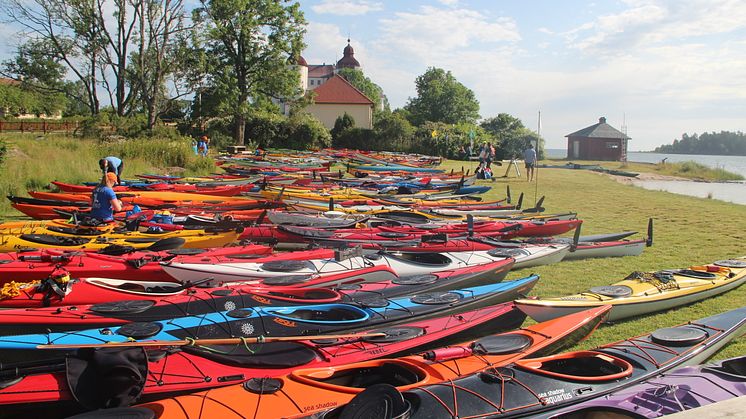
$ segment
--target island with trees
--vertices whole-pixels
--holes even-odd
[[[657,147],[654,152],[661,153],[684,154],[707,155],[733,155],[746,156],[746,135],[742,132],[736,132],[723,131],[716,133],[717,132],[687,135],[685,132],[680,139],[675,139],[672,144],[664,145]]]

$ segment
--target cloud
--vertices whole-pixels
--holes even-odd
[[[681,42],[694,37],[722,34],[736,30],[746,28],[746,4],[741,1],[723,0],[684,0],[672,2],[663,0],[626,0],[627,8],[618,13],[599,16],[592,22],[587,22],[574,29],[562,33],[570,47],[589,53],[602,55],[619,53],[620,51],[668,42]]]
[[[439,2],[440,3],[447,6],[456,6],[459,2],[459,0],[438,0]]]
[[[375,44],[381,51],[404,57],[416,62],[435,62],[430,58],[446,56],[458,50],[478,47],[484,49],[488,49],[496,44],[517,42],[521,39],[516,23],[512,18],[500,17],[494,18],[473,10],[463,9],[447,9],[424,6],[417,12],[397,12],[393,18],[381,19],[380,24],[381,36]]]
[[[380,2],[365,0],[322,0],[322,2],[310,7],[314,12],[320,14],[345,15],[363,15],[372,12],[383,10],[383,4]]]

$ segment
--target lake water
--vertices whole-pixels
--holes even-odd
[[[713,183],[686,181],[637,181],[633,184],[651,190],[661,190],[674,193],[705,198],[710,197],[714,199],[746,205],[746,182],[735,182]],[[667,162],[675,162],[694,161],[712,168],[721,168],[730,172],[739,174],[746,177],[746,156],[724,156],[702,155],[673,154],[641,152],[628,152],[628,158],[629,162],[659,163],[665,158]],[[559,159],[566,159],[566,149],[545,149],[548,158]]]
[[[730,172],[739,174],[746,177],[746,156],[726,156],[704,155],[673,154],[641,152],[628,152],[628,161],[632,162],[653,163],[659,163],[665,158],[667,162],[675,162],[694,161],[712,168],[721,168]],[[548,158],[557,159],[565,159],[568,151],[564,149],[546,149],[545,151]]]

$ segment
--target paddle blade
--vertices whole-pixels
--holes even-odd
[[[467,228],[468,236],[471,237],[474,235],[474,219],[472,215],[468,213],[467,218]]]
[[[506,192],[507,197],[506,201],[509,205],[510,204],[512,200],[511,197],[511,190],[509,185],[507,185],[507,194]]]
[[[653,219],[649,217],[647,236],[646,243],[646,247],[649,247],[653,245]]]
[[[516,206],[516,209],[520,210],[522,206],[522,202],[524,197],[523,191],[519,196],[518,202]]]
[[[335,209],[334,201],[333,197],[331,197],[329,198],[328,211],[334,211]]]
[[[172,237],[159,240],[151,245],[147,247],[147,250],[156,251],[162,251],[180,248],[187,241],[183,238],[177,237]]]
[[[281,199],[285,191],[285,186],[283,186],[276,199],[277,201],[281,201]]]
[[[582,223],[581,221],[577,226],[574,233],[573,242],[571,246],[570,251],[573,252],[577,249],[577,246],[579,241]]]

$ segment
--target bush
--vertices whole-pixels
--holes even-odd
[[[318,119],[306,113],[302,113],[287,119],[287,136],[284,142],[279,142],[275,145],[285,148],[302,150],[303,149],[319,149],[331,146],[331,135],[324,125]]]
[[[334,143],[334,148],[344,148],[360,150],[381,150],[378,143],[376,134],[373,130],[358,128],[349,128],[339,134],[337,139]]]

